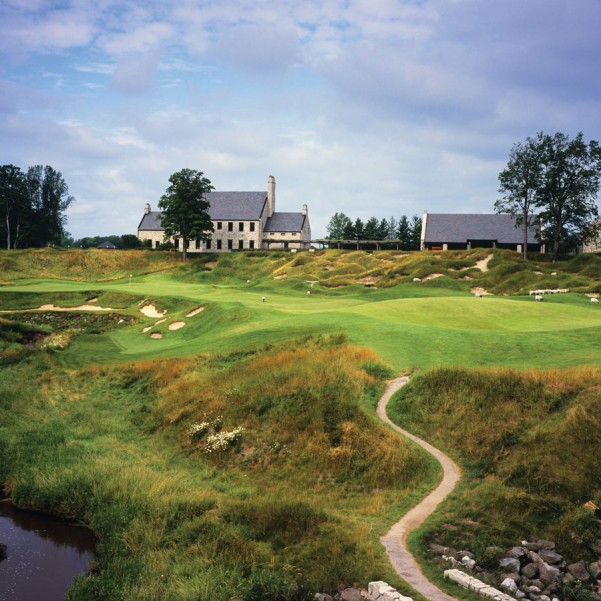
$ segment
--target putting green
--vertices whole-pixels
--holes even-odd
[[[21,280],[1,290],[44,293],[95,290],[126,293],[153,300],[168,307],[167,320],[144,333],[143,329],[155,323],[132,308],[142,320],[142,324],[100,335],[79,337],[60,355],[62,364],[75,367],[94,361],[115,361],[177,356],[207,352],[227,352],[309,335],[343,332],[354,342],[374,349],[398,371],[435,365],[506,365],[516,367],[556,367],[578,365],[600,365],[601,310],[583,297],[554,298],[542,303],[530,299],[503,297],[479,298],[444,289],[421,289],[422,298],[415,298],[415,287],[367,291],[355,288],[334,291],[311,287],[301,288],[278,282],[255,285],[225,286],[177,279],[169,274],[154,274],[115,282],[89,283],[55,280]],[[190,318],[185,315],[200,305],[207,307],[202,313]],[[168,327],[176,321],[185,322],[185,327],[175,330]],[[162,338],[152,339],[151,333],[162,333]]]

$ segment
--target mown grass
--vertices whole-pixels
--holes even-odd
[[[373,353],[347,345],[342,338],[297,341],[293,349],[254,350],[246,354],[205,356],[179,361],[144,362],[118,367],[99,366],[68,373],[53,368],[53,354],[34,353],[17,364],[4,365],[0,389],[0,480],[18,505],[82,520],[99,536],[98,554],[91,575],[76,582],[69,599],[305,599],[318,590],[334,590],[341,582],[361,584],[384,576],[401,588],[376,541],[379,533],[424,491],[422,483],[436,477],[417,451],[377,423],[369,407],[381,389],[379,376],[390,372]],[[222,433],[240,425],[245,428],[238,444],[214,455],[205,453],[206,438],[192,440],[187,432],[191,423],[220,414]]]
[[[485,563],[485,549],[490,546],[509,547],[530,536],[554,540],[560,550],[571,560],[596,558],[595,542],[601,535],[601,530],[593,514],[582,507],[589,499],[601,504],[601,472],[594,451],[601,443],[601,431],[599,419],[601,373],[598,368],[532,371],[516,371],[505,369],[471,370],[466,368],[432,370],[407,385],[392,402],[390,412],[394,419],[450,453],[463,463],[466,475],[462,487],[430,522],[418,540],[472,550]]]

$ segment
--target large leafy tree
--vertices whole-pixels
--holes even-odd
[[[210,192],[214,189],[209,179],[204,176],[203,172],[190,169],[184,169],[171,175],[169,179],[170,185],[160,200],[158,205],[161,210],[161,223],[165,231],[165,236],[179,236],[182,240],[182,248],[183,260],[186,261],[189,241],[194,238],[199,238],[204,241],[210,240],[213,230],[213,226],[208,211],[210,204],[204,195]]]
[[[543,211],[542,215],[545,225],[545,237],[551,243],[553,259],[557,260],[558,252],[568,250],[574,245],[584,242],[590,233],[590,225],[594,218],[598,216],[597,199],[601,175],[601,150],[597,141],[592,140],[588,144],[584,141],[582,131],[572,140],[561,132],[551,136],[540,133],[538,137],[540,141],[543,176],[541,190]]]
[[[500,190],[504,197],[495,203],[495,209],[499,212],[508,212],[516,216],[516,224],[524,229],[524,252],[527,253],[527,230],[534,222],[538,210],[543,229],[540,237],[550,245],[554,261],[560,252],[570,250],[578,244],[583,242],[594,233],[591,223],[598,214],[596,202],[601,178],[601,151],[597,141],[585,142],[581,132],[573,139],[562,133],[551,135],[540,132],[533,138],[527,138],[523,144],[517,143],[512,149],[507,167],[499,176]]]
[[[495,202],[494,207],[497,213],[506,213],[514,216],[517,227],[521,227],[523,232],[523,256],[527,260],[528,252],[528,230],[537,223],[538,217],[536,212],[543,202],[542,188],[543,168],[541,157],[542,148],[540,139],[528,137],[524,143],[517,142],[511,149],[507,166],[499,175],[500,186],[498,191],[504,196]]]

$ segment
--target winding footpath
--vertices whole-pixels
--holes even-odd
[[[392,565],[398,574],[416,590],[431,601],[455,601],[455,599],[442,591],[426,579],[413,556],[406,547],[406,540],[410,532],[422,524],[425,520],[447,496],[454,489],[460,478],[461,472],[459,467],[446,455],[423,440],[394,424],[388,417],[386,410],[387,404],[394,394],[410,380],[406,376],[391,381],[377,405],[377,415],[397,432],[415,442],[438,460],[443,469],[443,477],[437,488],[406,514],[382,537],[381,541],[385,547]]]

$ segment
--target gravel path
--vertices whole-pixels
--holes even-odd
[[[455,487],[460,478],[460,468],[446,455],[426,442],[394,424],[387,416],[386,407],[393,394],[410,380],[406,377],[402,377],[391,381],[378,403],[377,410],[378,416],[396,431],[415,442],[436,458],[440,463],[443,469],[443,477],[437,488],[433,491],[411,510],[380,539],[386,549],[391,562],[397,573],[415,589],[431,601],[454,601],[454,598],[445,593],[427,580],[413,557],[405,545],[408,534],[419,526],[427,518]]]

